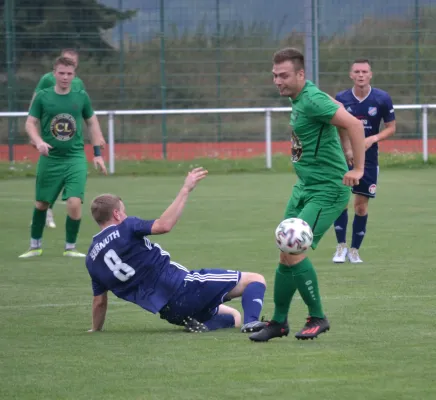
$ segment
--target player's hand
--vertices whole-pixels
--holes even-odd
[[[100,156],[95,156],[93,159],[94,166],[96,170],[100,170],[103,174],[107,175],[107,171],[103,158]]]
[[[208,173],[208,171],[201,167],[193,169],[190,173],[189,171],[188,175],[185,180],[184,186],[189,192],[193,190],[196,187],[197,183],[206,177]]]
[[[352,169],[345,174],[343,180],[344,185],[352,187],[353,186],[355,186],[359,184],[359,180],[362,178],[363,174],[363,170],[353,169]]]
[[[36,146],[36,148],[41,155],[48,156],[49,152],[49,150],[53,148],[52,146],[45,142],[42,141],[34,146]]]
[[[365,138],[365,150],[366,150],[372,146],[373,144],[377,142],[377,140],[376,136],[370,136]]]
[[[350,166],[352,166],[354,162],[354,159],[352,150],[351,150],[344,152],[344,153],[346,160],[347,164]]]

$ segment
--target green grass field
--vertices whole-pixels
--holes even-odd
[[[290,316],[292,335],[263,344],[251,343],[245,335],[234,329],[204,334],[188,334],[135,306],[110,297],[108,314],[104,333],[89,334],[92,293],[83,260],[63,258],[65,206],[60,203],[55,206],[57,229],[45,231],[45,254],[39,259],[18,260],[18,255],[27,249],[34,183],[33,179],[4,180],[0,183],[1,223],[0,371],[0,399],[72,399],[180,400],[197,399],[298,399],[377,400],[436,399],[436,386],[433,382],[436,356],[435,312],[436,284],[432,249],[436,242],[434,202],[436,192],[434,169],[391,169],[382,171],[377,200],[371,203],[368,231],[361,254],[365,262],[361,265],[333,265],[331,259],[335,245],[334,231],[329,232],[310,256],[318,271],[325,306],[332,330],[311,342],[299,342],[292,336],[304,323],[306,310],[299,296],[292,304]],[[211,175],[194,192],[180,222],[170,234],[155,239],[179,262],[191,269],[223,267],[263,273],[269,285],[265,300],[264,314],[268,319],[273,313],[273,281],[278,255],[273,236],[295,179],[294,174],[241,174]],[[78,249],[85,251],[97,229],[90,217],[88,205],[92,197],[101,192],[116,192],[124,198],[128,213],[148,218],[158,217],[173,198],[182,183],[181,176],[151,177],[128,177],[90,178]],[[239,301],[233,301],[236,308],[241,309]]]

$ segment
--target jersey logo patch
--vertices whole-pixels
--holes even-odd
[[[50,130],[52,134],[57,140],[62,141],[69,141],[76,134],[77,130],[77,125],[74,117],[69,114],[57,114],[52,120],[50,126]]]
[[[301,141],[292,129],[291,138],[291,158],[292,162],[298,162],[301,158],[303,150]]]
[[[347,112],[352,113],[352,111],[351,107],[348,107],[346,110]]]
[[[376,116],[377,114],[377,108],[375,107],[369,107],[368,112],[369,115],[372,116]]]

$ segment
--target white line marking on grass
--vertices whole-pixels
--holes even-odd
[[[365,300],[388,299],[427,299],[436,298],[436,294],[434,295],[404,295],[382,296],[334,296],[332,297],[328,296],[324,296],[323,299],[328,300]],[[18,305],[10,305],[0,306],[0,310],[23,310],[27,309],[50,308],[62,308],[75,307],[92,306],[92,301],[87,303],[54,303],[40,304]],[[110,302],[110,306],[124,306],[132,303],[126,302],[121,302]]]
[[[3,202],[25,202],[31,204],[35,201],[32,199],[18,198],[4,197],[0,197],[0,201]]]
[[[74,307],[93,306],[91,301],[87,303],[50,303],[44,304],[22,305],[12,305],[0,306],[0,310],[23,310],[27,309],[50,308],[63,308]],[[124,302],[111,302],[110,306],[118,306],[122,305],[123,306],[128,304],[127,302],[123,303]]]

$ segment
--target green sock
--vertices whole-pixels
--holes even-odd
[[[324,314],[321,302],[316,272],[311,262],[308,258],[306,258],[291,268],[296,285],[303,300],[308,307],[310,316],[315,317],[324,318]]]
[[[74,245],[76,243],[79,230],[81,221],[81,219],[77,220],[75,220],[67,216],[66,219],[66,226],[65,224],[66,230],[66,243],[70,245]]]
[[[31,227],[31,239],[38,240],[42,238],[45,225],[46,219],[47,210],[40,210],[36,208],[35,208],[33,212],[32,222]]]
[[[286,321],[289,311],[291,300],[297,289],[297,288],[292,272],[292,268],[280,263],[276,271],[274,287],[274,301],[275,307],[273,316],[272,320],[276,321],[281,323]]]

